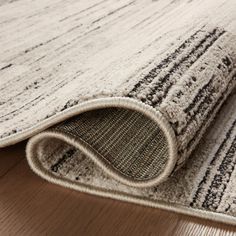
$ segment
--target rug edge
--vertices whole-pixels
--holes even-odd
[[[31,169],[39,176],[50,183],[56,184],[63,187],[74,190],[84,193],[92,195],[121,201],[135,204],[147,207],[157,208],[162,210],[166,210],[172,212],[200,218],[210,220],[216,222],[228,224],[236,226],[236,218],[232,216],[226,215],[222,213],[207,211],[190,207],[188,207],[173,203],[168,203],[161,201],[157,201],[151,200],[144,198],[123,193],[118,191],[113,191],[107,190],[97,187],[93,187],[93,186],[80,183],[76,183],[67,179],[60,177],[53,176],[48,170],[48,172],[43,169],[39,169],[30,163],[29,164]]]

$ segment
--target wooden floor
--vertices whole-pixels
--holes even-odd
[[[35,235],[104,235],[182,235],[195,235],[199,236],[204,235],[236,235],[236,227],[230,226],[170,212],[107,199],[84,194],[48,183],[36,175],[30,170],[26,161],[24,152],[25,142],[0,150],[0,235]]]

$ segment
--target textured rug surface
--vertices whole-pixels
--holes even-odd
[[[0,47],[1,51],[0,68],[0,147],[10,145],[30,137],[26,151],[29,164],[34,171],[45,179],[63,186],[98,195],[171,210],[227,223],[236,224],[236,47],[236,0],[180,0],[176,1],[164,0],[153,1],[147,0],[126,0],[114,1],[102,0],[77,1],[73,0],[61,1],[57,0],[36,2],[31,0],[6,1],[0,1]]]

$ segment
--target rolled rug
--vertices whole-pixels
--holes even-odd
[[[51,182],[85,192],[103,196],[176,211],[233,224],[236,222],[235,188],[236,140],[236,94],[234,89],[236,84],[236,5],[234,1],[151,1],[114,1],[113,4],[103,1],[62,3],[54,0],[52,5],[43,2],[42,6],[16,3],[1,4],[4,34],[0,41],[3,53],[0,72],[2,80],[0,86],[0,146],[7,146],[30,137],[26,150],[27,158],[30,166],[37,174]],[[24,18],[14,18],[14,13],[27,14]],[[22,27],[20,32],[11,34],[18,26]],[[25,12],[30,6],[30,12]]]

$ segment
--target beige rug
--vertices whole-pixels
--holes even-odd
[[[32,136],[26,150],[28,162],[33,170],[42,177],[52,182],[81,191],[150,206],[157,207],[232,224],[236,223],[236,92],[236,2],[232,0],[171,1],[127,0],[114,1],[102,0],[78,1],[74,0],[64,1],[55,0],[35,2],[31,0],[6,1],[0,2],[0,23],[1,27],[0,44],[1,53],[0,66],[0,146],[5,147]]]

